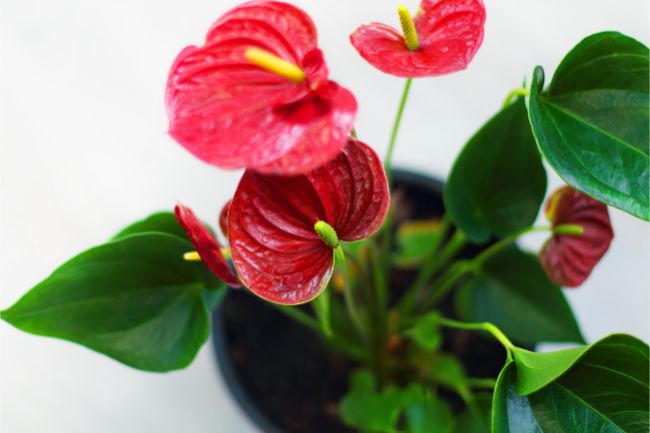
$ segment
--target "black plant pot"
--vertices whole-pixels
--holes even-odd
[[[357,366],[354,362],[328,349],[312,331],[296,323],[261,300],[243,290],[231,290],[213,316],[213,342],[220,370],[228,387],[244,411],[264,433],[345,433],[355,431],[343,426],[339,418],[338,402],[347,390],[348,376]],[[408,171],[394,170],[394,198],[396,220],[438,218],[445,212],[442,197],[443,184],[436,179]],[[500,345],[475,333],[445,329],[444,349],[453,353],[463,361],[467,373],[473,377],[496,377],[504,362],[505,354]],[[404,290],[414,277],[414,272],[394,271],[391,280],[392,291]],[[441,394],[457,412],[463,409],[463,403],[454,393]],[[446,316],[454,317],[453,299],[449,297],[442,302],[440,308]],[[469,247],[461,253],[467,257],[474,256],[480,249]]]

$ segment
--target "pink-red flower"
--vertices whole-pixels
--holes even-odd
[[[338,240],[353,241],[368,237],[381,226],[389,205],[389,190],[382,164],[375,152],[366,145],[352,138],[337,157],[323,166],[304,175],[285,177],[265,175],[249,170],[245,172],[230,206],[228,228],[233,263],[242,282],[260,297],[273,302],[285,304],[300,304],[315,298],[326,286],[332,273],[335,247]],[[323,226],[334,233],[318,235],[317,230]]]
[[[234,8],[217,20],[208,33],[203,47],[190,46],[182,50],[171,68],[166,89],[166,103],[170,123],[169,132],[184,147],[203,161],[227,169],[250,168],[262,173],[288,175],[305,173],[334,158],[345,144],[356,114],[357,106],[354,95],[328,78],[328,70],[321,51],[317,47],[316,29],[308,15],[300,9],[282,2],[256,0]]]
[[[212,272],[227,284],[232,287],[240,287],[241,285],[238,279],[230,269],[226,260],[222,252],[222,247],[217,240],[212,234],[201,222],[190,209],[178,203],[175,208],[175,216],[187,234],[201,259]]]
[[[393,28],[381,23],[372,23],[360,26],[350,37],[352,43],[362,57],[375,67],[386,73],[401,77],[416,77],[435,76],[455,72],[466,68],[481,45],[484,33],[485,9],[481,0],[423,0],[417,13],[409,26],[405,21],[410,21],[410,15],[402,9],[400,15],[405,35]]]
[[[608,212],[606,205],[568,186],[557,189],[549,199],[545,207],[546,216],[551,221],[554,232],[553,236],[544,245],[540,253],[540,260],[550,280],[558,285],[566,287],[577,287],[584,282],[607,251],[613,238],[613,233]]]

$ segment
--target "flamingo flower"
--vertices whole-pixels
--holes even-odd
[[[351,42],[363,58],[376,68],[386,73],[405,78],[436,76],[450,73],[465,69],[472,59],[482,43],[484,33],[485,9],[481,0],[423,0],[414,19],[403,5],[398,8],[403,34],[391,27],[380,23],[372,23],[360,26],[350,37]]]
[[[203,47],[189,46],[182,50],[171,67],[166,88],[166,102],[171,136],[198,158],[210,164],[227,169],[250,168],[262,173],[292,175],[305,173],[334,158],[344,146],[354,121],[357,105],[352,93],[328,79],[328,70],[321,51],[317,47],[317,32],[309,16],[299,8],[282,2],[257,0],[235,7],[216,21],[208,33]]]
[[[613,238],[613,233],[608,212],[606,205],[566,185],[558,190],[549,198],[545,207],[545,212],[554,229],[554,234],[545,244],[540,253],[540,258],[542,265],[550,279],[556,284],[566,287],[577,287],[584,282],[607,251]]]
[[[223,248],[212,234],[200,221],[195,215],[192,210],[178,203],[175,208],[175,214],[176,218],[186,232],[196,250],[195,252],[189,252],[184,255],[186,260],[202,260],[210,270],[213,273],[231,287],[240,287],[241,283],[230,269],[226,260],[223,254]]]
[[[347,144],[336,158],[324,165],[306,174],[288,177],[266,175],[250,170],[245,172],[230,206],[228,228],[233,263],[241,281],[257,295],[269,301],[284,304],[300,304],[312,300],[325,288],[332,274],[335,249],[340,249],[339,241],[356,241],[372,235],[381,226],[389,205],[389,191],[384,169],[376,153],[369,146],[350,138]]]

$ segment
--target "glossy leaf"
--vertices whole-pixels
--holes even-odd
[[[113,237],[113,240],[120,239],[133,234],[138,234],[148,232],[157,232],[166,233],[189,241],[189,238],[181,226],[172,212],[159,212],[151,215],[126,227]]]
[[[636,433],[647,432],[649,427],[648,418],[649,395],[648,380],[648,346],[633,337],[622,335],[613,335],[602,340],[589,347],[576,360],[564,353],[558,356],[537,354],[537,360],[531,354],[525,360],[521,358],[509,363],[500,374],[495,391],[493,411],[493,433],[526,433],[530,432],[577,433],[607,432]],[[525,396],[519,395],[517,389],[527,387],[519,385],[522,375],[544,375],[545,381],[536,380],[534,386],[528,386],[527,390],[539,389]],[[533,369],[525,364],[531,360],[535,363]],[[549,383],[539,390],[541,382]],[[549,367],[554,373],[550,373],[543,366]],[[562,369],[566,370],[557,377],[557,373]],[[523,379],[530,385],[531,380]]]
[[[324,221],[335,231],[341,241],[356,241],[370,236],[380,228],[389,205],[388,186],[381,161],[372,148],[352,138],[337,158],[320,168],[301,176],[283,177],[264,175],[251,171],[246,171],[239,184],[229,211],[229,238],[234,266],[243,283],[259,296],[272,302],[287,304],[300,304],[312,300],[325,288],[332,273],[333,259],[333,248],[325,244],[316,232],[314,226],[317,221]]]
[[[252,168],[260,172],[289,175],[305,173],[334,158],[345,144],[355,118],[357,107],[355,98],[348,90],[329,80],[327,66],[317,44],[316,29],[310,17],[301,9],[283,2],[259,0],[245,3],[230,10],[215,22],[206,36],[204,46],[188,46],[180,52],[170,70],[166,91],[166,102],[169,119],[169,133],[190,152],[203,161],[225,169]],[[261,49],[302,70],[305,76],[303,81],[295,82],[253,64],[244,53],[250,48]]]
[[[474,277],[459,290],[456,301],[458,312],[465,320],[474,322],[491,321],[510,338],[521,343],[555,342],[584,342],[573,314],[560,288],[552,284],[546,276],[536,256],[521,251],[513,247],[503,251],[491,258]]]
[[[470,240],[476,243],[483,243],[493,236],[503,237],[530,226],[534,223],[545,194],[547,181],[545,171],[533,137],[527,115],[524,99],[520,98],[497,114],[472,137],[456,160],[444,190],[445,206],[449,216],[458,228],[462,230]]]
[[[549,163],[568,184],[599,200],[646,220],[650,219],[648,188],[649,180],[649,49],[636,40],[616,32],[605,32],[592,35],[581,42],[567,55],[558,68],[547,91],[543,94],[544,72],[540,66],[535,69],[530,91],[529,110],[530,121],[539,147]]]
[[[423,0],[413,20],[419,41],[419,47],[412,51],[407,48],[404,38],[400,31],[380,23],[372,23],[361,26],[350,35],[351,42],[361,56],[373,66],[386,73],[401,77],[415,77],[436,76],[450,73],[465,69],[479,49],[483,40],[485,16],[485,8],[481,0]]]
[[[614,235],[606,205],[566,185],[554,192],[549,199],[545,208],[547,217],[550,221],[554,230],[562,225],[579,227],[583,232],[579,234],[570,234],[554,232],[541,249],[539,256],[542,265],[550,280],[555,284],[566,287],[578,287],[586,280],[608,250]]]
[[[414,267],[421,265],[424,259],[429,256],[432,250],[438,243],[441,232],[441,227],[440,220],[436,219],[430,220],[410,221],[400,225],[396,234],[396,240],[398,248],[394,254],[393,261],[396,266],[405,268]]]
[[[190,243],[177,237],[161,233],[144,233],[131,235],[84,252],[64,264],[26,294],[14,305],[0,314],[3,319],[19,329],[34,334],[59,338],[78,343],[138,369],[161,372],[185,367],[191,362],[209,334],[209,319],[204,298],[204,287],[213,283],[213,279],[205,279],[205,270],[199,264],[183,260],[183,254],[191,247]]]

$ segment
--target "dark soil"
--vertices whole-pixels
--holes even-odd
[[[347,380],[350,373],[356,367],[355,363],[326,349],[313,332],[299,325],[254,296],[242,291],[232,290],[214,316],[214,341],[223,374],[233,393],[249,416],[267,433],[293,432],[302,433],[345,433],[354,431],[340,424],[338,413],[338,402],[347,390]],[[443,215],[442,185],[430,179],[402,172],[395,172],[395,220],[434,218]],[[496,377],[503,364],[505,354],[500,345],[475,333],[445,330],[444,349],[460,357],[468,374],[473,377]],[[414,272],[394,272],[391,285],[397,292],[407,286],[414,277]],[[459,412],[464,404],[454,393],[441,394]],[[441,305],[443,314],[454,317],[453,299],[447,298]],[[462,254],[470,258],[479,250],[468,248]]]

